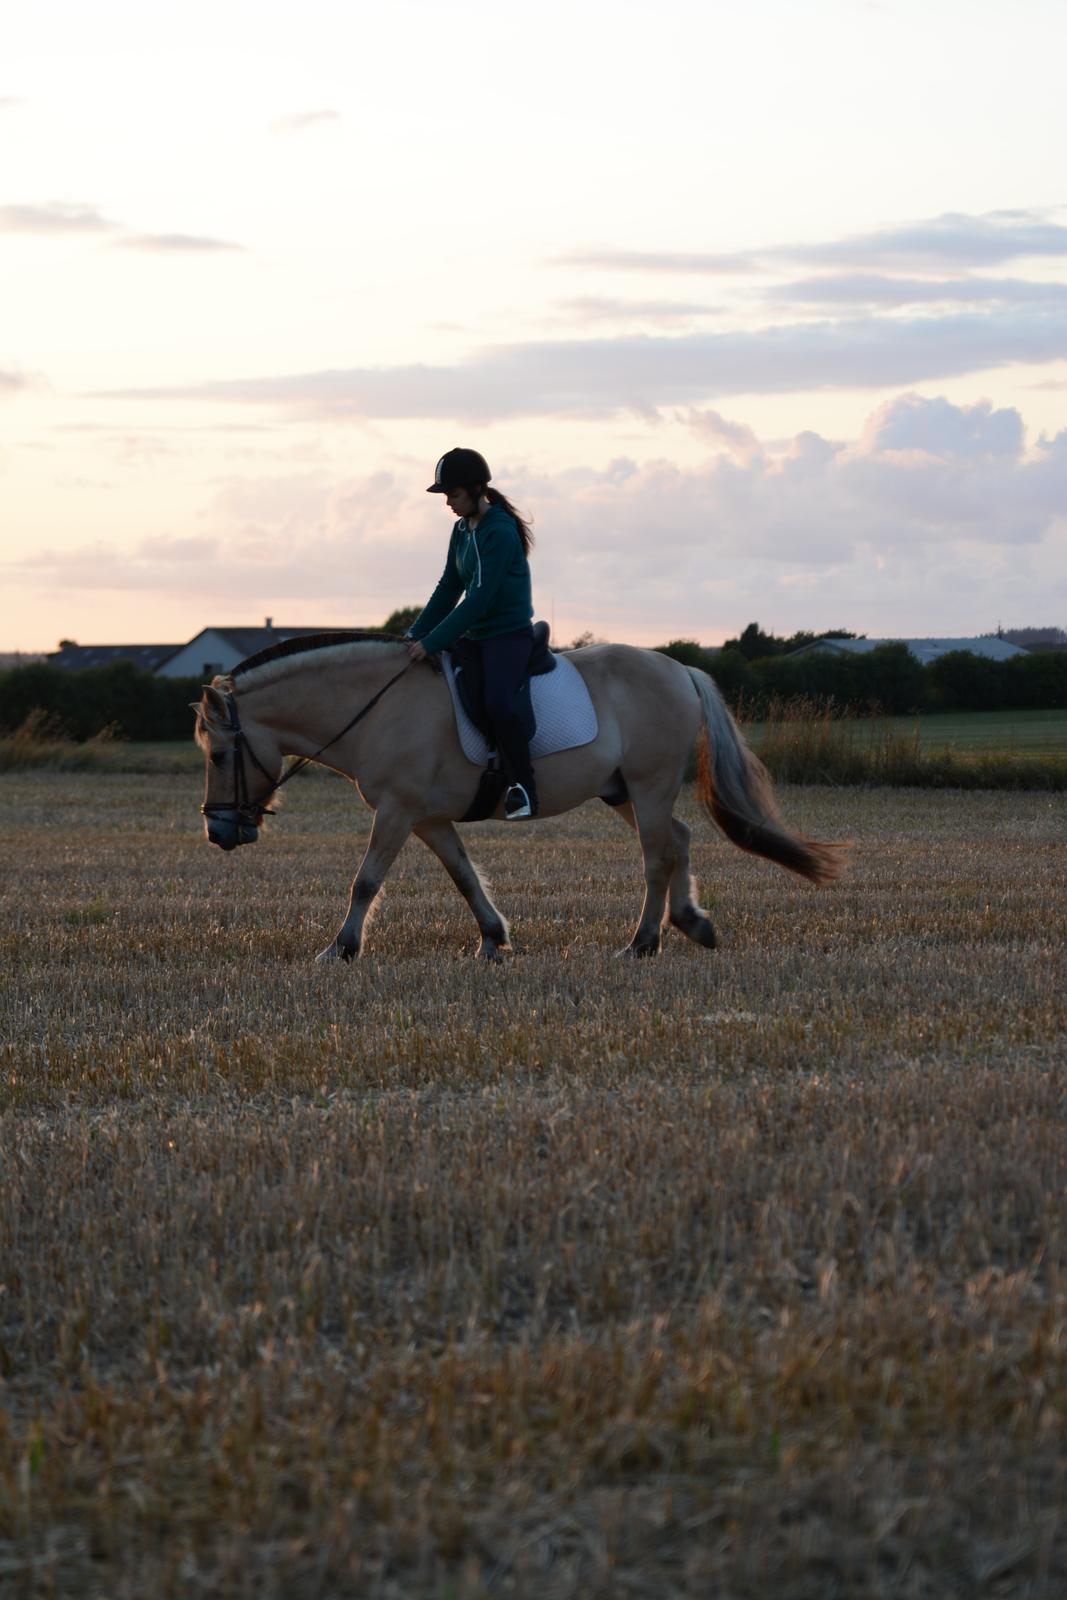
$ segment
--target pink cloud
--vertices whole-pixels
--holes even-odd
[[[780,628],[846,626],[869,632],[973,633],[1005,616],[1044,616],[1056,601],[1067,614],[1067,579],[1059,553],[1067,495],[1067,432],[1028,448],[1017,412],[906,395],[873,413],[859,440],[842,444],[805,431],[782,449],[763,445],[745,425],[712,412],[700,420],[713,452],[698,466],[621,457],[605,466],[541,472],[494,460],[495,479],[535,521],[534,579],[540,614],[554,612],[563,637],[589,627],[601,635],[651,642],[685,634],[714,642],[755,617]],[[279,613],[295,604],[327,621],[379,621],[396,605],[423,601],[438,579],[450,522],[423,492],[423,476],[408,462],[401,471],[340,479],[325,471],[239,477],[218,485],[195,534],[165,528],[130,551],[100,546],[30,558],[9,568],[9,582],[48,584],[68,594],[154,590],[186,597],[199,617],[230,604],[235,593],[258,611]]]

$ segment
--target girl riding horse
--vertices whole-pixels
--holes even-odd
[[[430,493],[442,494],[455,517],[444,571],[430,599],[409,631],[409,654],[414,662],[452,647],[461,637],[481,649],[486,709],[509,787],[503,804],[506,820],[530,819],[538,814],[538,800],[526,732],[514,704],[527,673],[533,645],[531,578],[528,557],[533,540],[527,523],[501,491],[489,487],[491,474],[485,459],[475,450],[455,447],[439,459]]]

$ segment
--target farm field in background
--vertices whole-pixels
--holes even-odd
[[[862,735],[866,729],[872,738],[884,737],[886,732],[901,738],[913,738],[917,731],[920,749],[927,753],[950,749],[963,753],[1005,753],[1064,756],[1067,752],[1067,710],[1021,710],[925,714],[921,716],[896,716],[866,720],[861,718],[849,719],[857,734]],[[757,751],[766,734],[766,723],[752,722],[744,725],[745,736]]]
[[[821,712],[805,705],[799,718],[794,707],[771,727],[766,722],[745,722],[743,731],[755,750],[766,753],[774,768],[774,757],[788,751],[785,773],[807,781],[809,774],[795,772],[797,746],[804,747],[819,782],[856,782],[861,775],[847,768],[862,765],[864,751],[883,757],[872,762],[868,782],[911,776],[929,781],[930,774],[906,771],[944,753],[963,766],[938,776],[936,787],[952,786],[953,775],[965,777],[968,763],[1004,757],[1010,766],[1033,759],[1035,786],[1064,788],[1067,777],[1067,710],[976,712],[869,719],[850,717],[825,725]],[[57,740],[46,730],[0,739],[0,771],[39,766],[91,771],[177,774],[202,770],[202,755],[191,741],[137,742],[109,739],[79,745]],[[1018,772],[1012,775],[1003,770],[989,776],[988,787],[1017,786]],[[826,744],[835,758],[825,763]]]
[[[1063,959],[1067,842],[1062,795],[786,787],[782,810],[806,832],[855,841],[854,871],[819,893],[722,842],[689,803],[695,866],[722,942],[710,955],[671,934],[657,963],[616,960],[640,909],[640,858],[629,831],[601,805],[531,828],[483,824],[462,830],[512,923],[516,955],[499,970],[474,963],[475,925],[437,861],[412,841],[393,869],[361,963],[315,968],[310,958],[336,931],[369,819],[347,784],[295,783],[259,845],[224,856],[200,841],[200,760],[169,776],[17,771],[0,779],[3,966],[0,975],[0,1589],[24,1596],[468,1597],[945,1595],[1058,1597],[1067,1590],[1065,1156]]]

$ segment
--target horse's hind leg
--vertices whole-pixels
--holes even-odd
[[[368,846],[353,883],[348,913],[334,941],[316,958],[322,961],[338,958],[350,961],[360,954],[364,927],[385,876],[411,831],[410,815],[382,806],[375,814]]]
[[[635,796],[632,803],[633,820],[637,830],[642,850],[645,880],[645,893],[640,920],[627,951],[636,956],[655,956],[661,948],[661,930],[666,913],[668,892],[676,863],[676,851],[672,829],[671,805],[669,800],[660,798],[644,798]]]
[[[703,948],[716,948],[716,937],[711,920],[697,902],[697,884],[690,865],[690,849],[691,831],[685,823],[672,817],[672,830],[676,851],[676,864],[670,881],[669,902],[669,920],[672,925]]]
[[[477,869],[471,861],[453,824],[445,819],[427,819],[416,824],[413,831],[440,860],[467,902],[477,922],[481,934],[480,957],[494,961],[500,961],[500,950],[509,944],[509,932],[507,924],[489,897]]]
[[[672,925],[702,947],[715,948],[716,936],[710,919],[697,903],[697,888],[690,864],[690,847],[691,831],[687,825],[677,818],[671,817],[671,836],[674,849],[674,862],[669,881],[669,920]],[[612,807],[622,819],[639,832],[639,827],[632,802]]]

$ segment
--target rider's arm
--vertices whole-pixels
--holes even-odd
[[[509,564],[515,555],[519,535],[510,519],[503,520],[503,525],[487,527],[478,539],[478,551],[480,559],[480,579],[475,579],[462,602],[444,616],[443,620],[419,635],[428,653],[433,654],[446,649],[483,618],[493,607]]]

